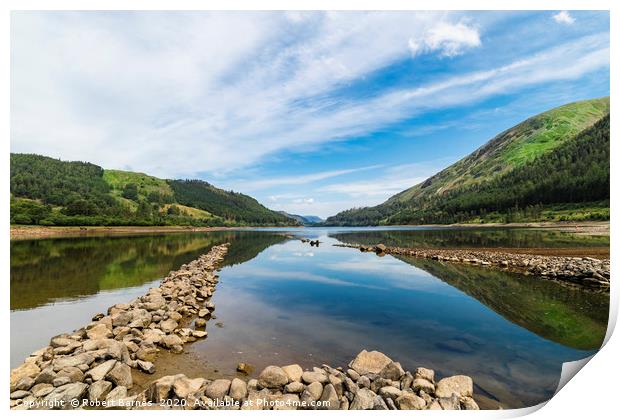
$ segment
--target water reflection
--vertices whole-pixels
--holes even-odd
[[[581,247],[609,247],[609,235],[590,236],[552,230],[492,228],[479,229],[467,228],[436,228],[434,229],[416,229],[398,230],[390,229],[356,230],[330,233],[330,236],[346,243],[359,243],[370,244],[383,243],[389,246],[410,247],[465,248],[475,247],[484,248],[506,247],[511,248],[548,248]]]
[[[158,283],[160,276],[203,253],[216,243],[231,242],[214,299],[217,318],[208,323],[209,338],[189,347],[193,365],[213,365],[223,373],[233,374],[238,361],[254,364],[258,370],[269,364],[301,363],[305,368],[326,363],[343,366],[362,349],[377,349],[402,362],[405,367],[428,366],[436,369],[440,375],[463,373],[473,376],[479,394],[489,396],[511,407],[536,404],[550,397],[556,388],[563,362],[589,356],[601,343],[607,324],[608,302],[607,296],[575,291],[547,281],[481,268],[444,264],[437,262],[375,255],[332,246],[338,239],[389,243],[390,238],[438,243],[532,244],[548,243],[548,239],[499,234],[460,233],[437,231],[426,233],[369,230],[361,231],[302,229],[294,231],[301,236],[320,239],[320,247],[313,247],[296,239],[287,239],[285,232],[256,231],[200,233],[111,238],[84,238],[13,242],[11,248],[11,365],[19,364],[29,352],[46,344],[50,336],[86,324],[92,314],[119,302],[127,302]]]

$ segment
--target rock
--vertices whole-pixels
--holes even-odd
[[[436,386],[435,395],[440,398],[450,398],[454,393],[461,397],[471,397],[473,394],[473,382],[470,377],[462,375],[457,375],[441,379]]]
[[[54,390],[54,386],[50,384],[45,383],[42,383],[34,385],[30,391],[34,397],[39,398],[43,397],[47,395]]]
[[[165,333],[171,333],[178,327],[178,323],[174,320],[172,319],[168,319],[166,320],[161,322],[160,325],[160,329]]]
[[[376,394],[369,389],[365,388],[361,388],[355,394],[354,398],[349,408],[351,410],[363,410],[372,409],[373,405],[373,401],[376,395]]]
[[[118,362],[108,373],[105,378],[117,386],[123,386],[129,389],[133,386],[133,380],[130,367],[124,363]]]
[[[343,396],[340,400],[340,410],[349,410],[349,406],[350,404],[348,399],[346,398],[348,397]]]
[[[172,389],[176,396],[182,399],[187,399],[187,397],[196,392],[205,384],[205,379],[201,378],[190,379],[183,375],[179,375],[173,384]]]
[[[10,399],[22,399],[32,394],[31,393],[31,392],[23,390],[19,390],[12,392],[10,395]]]
[[[193,330],[192,332],[192,336],[198,338],[202,338],[207,337],[208,333],[205,331]]]
[[[369,352],[363,349],[349,365],[349,367],[353,369],[361,375],[372,373],[376,374],[380,373],[382,369],[386,367],[392,360],[381,352],[375,351]]]
[[[127,393],[128,391],[126,387],[122,386],[117,386],[111,391],[107,394],[106,398],[106,402],[110,403],[108,404],[118,405],[120,401],[126,398],[127,398]]]
[[[289,382],[300,382],[303,373],[303,369],[297,364],[292,364],[294,365],[283,366],[282,369],[288,377],[289,378]]]
[[[179,378],[185,375],[180,374],[178,375],[171,375],[165,376],[151,383],[149,387],[145,391],[145,397],[147,401],[158,403],[169,398],[170,396],[170,392],[175,381]]]
[[[356,381],[359,380],[360,376],[360,374],[356,372],[356,371],[352,369],[348,369],[346,373],[354,382],[358,382]]]
[[[27,362],[12,370],[11,369],[10,378],[10,385],[13,386],[21,379],[27,377],[33,377],[38,374],[41,370],[35,362]]]
[[[376,252],[380,252],[385,253],[385,252],[387,248],[384,244],[379,244],[375,246],[375,250]]]
[[[199,310],[198,315],[200,318],[204,318],[208,316],[210,312],[209,311],[208,309],[204,308]]]
[[[435,392],[435,388],[434,384],[425,379],[419,378],[415,378],[411,386],[412,388],[415,392],[419,392],[421,390],[429,394],[433,394]]]
[[[318,400],[321,396],[323,392],[323,385],[318,382],[310,383],[302,393],[300,399],[303,402],[309,407],[313,407],[311,404]]]
[[[379,374],[380,377],[392,380],[399,380],[405,373],[401,366],[399,362],[390,362],[383,368]]]
[[[43,399],[44,404],[48,406],[63,404],[63,406],[68,407],[71,400],[78,400],[85,395],[88,387],[88,385],[79,382],[77,383],[72,383],[56,388]]]
[[[300,405],[300,399],[299,395],[295,394],[285,394],[278,398],[279,403],[274,407],[274,410],[297,410]]]
[[[53,381],[57,376],[53,369],[51,367],[47,367],[49,368],[46,368],[42,371],[35,377],[34,382],[35,384],[42,383],[53,383]]]
[[[385,401],[386,404],[388,408],[388,410],[398,410],[394,402],[391,398],[387,398]]]
[[[82,382],[84,379],[84,374],[79,368],[75,367],[67,367],[62,369],[58,372],[56,377],[67,377],[69,378],[71,382]]]
[[[338,410],[340,405],[339,398],[334,387],[331,383],[329,383],[323,387],[323,390],[319,400],[322,403],[317,408],[321,409],[334,410]]]
[[[247,394],[247,387],[245,382],[237,378],[234,378],[231,383],[230,388],[229,394],[233,399],[238,400],[242,400]]]
[[[403,376],[401,379],[400,384],[400,388],[403,390],[411,387],[413,382],[413,377],[411,373],[407,371]]]
[[[304,385],[300,382],[289,382],[285,387],[285,392],[290,393],[296,393],[296,394],[300,393],[305,389]]]
[[[261,373],[258,379],[258,383],[259,387],[264,388],[279,388],[287,384],[289,380],[287,375],[282,368],[275,366],[267,366]]]
[[[93,368],[86,372],[86,377],[90,377],[94,381],[99,381],[105,378],[108,373],[113,369],[117,362],[116,360],[109,360],[102,363]]]
[[[88,329],[86,334],[89,339],[97,339],[108,338],[112,337],[112,331],[109,330],[105,324],[97,324],[90,329],[89,330]]]
[[[386,386],[381,388],[380,387],[379,393],[382,397],[387,398],[391,398],[392,400],[396,400],[397,398],[401,396],[402,392],[401,390],[393,386]]]
[[[388,410],[388,408],[385,402],[379,395],[375,396],[372,402],[372,409],[375,410]]]
[[[425,400],[414,394],[409,392],[404,392],[395,401],[397,407],[401,410],[421,410],[425,408],[426,404]]]
[[[89,400],[94,401],[100,401],[104,400],[112,388],[112,383],[108,381],[103,380],[99,380],[90,385],[88,392]]]
[[[320,372],[308,371],[307,371],[302,374],[301,378],[304,383],[309,384],[313,382],[319,382],[323,384],[327,383],[328,381],[328,376],[324,373]]]
[[[112,315],[111,316],[112,327],[122,326],[126,326],[132,321],[132,317],[133,318],[131,313],[126,311],[124,312],[118,312]]]
[[[26,376],[26,377],[21,378],[15,385],[11,387],[11,392],[18,390],[29,390],[35,383],[34,379],[30,377]]]
[[[57,377],[53,380],[52,385],[55,387],[59,387],[63,385],[65,385],[72,382],[71,378],[70,378],[66,376],[60,376],[62,377]]]
[[[95,357],[88,353],[79,353],[81,354],[71,356],[54,359],[52,363],[53,368],[56,372],[66,367],[75,367],[82,364],[90,365],[95,359]]]
[[[254,369],[252,365],[246,363],[240,362],[242,363],[238,363],[236,370],[247,375],[251,373],[253,370]]]
[[[414,377],[424,379],[430,382],[434,382],[434,371],[430,369],[422,368],[424,367],[420,367],[418,368],[417,368],[414,374]]]
[[[183,341],[178,335],[174,334],[169,334],[171,335],[167,335],[162,339],[161,343],[165,348],[172,349],[176,347],[177,346],[182,346],[183,342]]]
[[[458,396],[456,394],[452,394],[451,397],[446,398],[442,397],[439,398],[439,403],[443,410],[460,410],[460,404]]]
[[[461,409],[466,410],[479,410],[479,405],[475,402],[473,398],[469,397],[463,397],[460,399],[460,403]]]
[[[195,327],[198,328],[204,328],[206,325],[206,321],[202,318],[197,318],[194,322]]]
[[[357,385],[361,388],[369,388],[371,387],[371,383],[370,379],[366,376],[360,376],[359,380],[357,381]]]
[[[213,399],[223,399],[229,392],[231,384],[231,381],[226,379],[217,379],[208,384],[205,389],[205,395]]]
[[[137,360],[137,367],[142,371],[149,374],[154,374],[156,370],[155,366],[152,362],[140,360]]]

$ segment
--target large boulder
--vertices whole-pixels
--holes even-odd
[[[87,330],[86,334],[89,339],[97,339],[108,338],[112,337],[112,332],[105,324],[99,323]]]
[[[201,378],[190,379],[184,376],[181,376],[176,379],[173,384],[173,390],[176,396],[182,399],[185,399],[192,394],[198,391],[205,383],[205,379]]]
[[[230,397],[236,400],[242,400],[247,394],[247,386],[245,382],[235,377],[231,382],[229,393]]]
[[[88,385],[81,383],[70,383],[57,388],[56,388],[43,399],[44,404],[51,407],[61,405],[64,407],[68,407],[69,403],[73,400],[78,400],[85,395],[88,387]]]
[[[86,372],[86,376],[92,378],[93,381],[99,381],[105,378],[108,373],[113,369],[117,362],[117,361],[112,359],[102,363],[98,365]]]
[[[470,377],[463,375],[457,375],[441,379],[437,384],[435,391],[435,395],[440,398],[451,398],[453,393],[460,397],[472,397],[473,393],[473,381]]]
[[[12,370],[11,369],[10,378],[10,385],[13,386],[21,379],[27,377],[33,377],[38,374],[41,370],[35,362],[27,362]]]
[[[283,366],[282,369],[285,372],[289,379],[289,382],[300,382],[303,372],[303,370],[300,365],[296,364],[292,364],[294,365]]]
[[[91,384],[88,390],[88,394],[89,400],[94,401],[103,401],[111,390],[113,386],[111,382],[103,380],[99,380]]]
[[[133,380],[132,376],[131,369],[126,363],[117,362],[115,366],[108,372],[105,378],[117,386],[123,386],[129,389],[133,386]]]
[[[323,385],[318,382],[314,382],[309,384],[303,392],[300,397],[301,401],[305,403],[308,408],[313,406],[309,404],[311,404],[318,400],[321,396],[323,392]]]
[[[304,383],[309,384],[313,382],[319,382],[323,384],[327,383],[328,381],[328,377],[325,373],[313,371],[307,371],[302,374],[301,378]]]
[[[383,368],[379,374],[380,377],[392,380],[399,380],[405,373],[401,366],[399,362],[390,362]]]
[[[356,392],[352,402],[349,408],[351,410],[365,410],[372,409],[374,405],[373,401],[376,395],[375,393],[370,390],[366,388],[361,388]]]
[[[217,379],[208,384],[205,389],[205,395],[212,399],[218,399],[222,400],[229,392],[231,384],[231,381],[226,379]]]
[[[400,395],[395,401],[397,407],[401,410],[421,410],[425,408],[426,404],[424,399],[414,394],[409,392],[405,392]]]
[[[334,410],[338,410],[340,405],[339,398],[336,391],[334,387],[330,382],[324,386],[323,391],[319,399],[321,403],[317,408],[321,409]]]
[[[355,370],[358,374],[363,375],[370,373],[375,374],[379,374],[392,360],[383,353],[376,351],[370,351],[362,350],[349,365],[349,367]]]
[[[258,383],[259,387],[266,388],[279,388],[284,386],[289,382],[289,378],[283,369],[277,366],[267,366],[261,373],[258,379]]]

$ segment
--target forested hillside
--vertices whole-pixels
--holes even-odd
[[[379,206],[347,210],[327,219],[326,224],[338,225],[414,224],[480,222],[505,222],[559,220],[604,220],[609,218],[610,135],[609,126],[609,97],[565,105],[532,118],[504,132],[465,158],[423,182],[391,198]]]
[[[10,182],[11,198],[11,223],[18,224],[62,225],[181,225],[204,226],[267,226],[293,225],[297,222],[265,207],[254,199],[243,194],[221,190],[203,181],[166,180],[135,172],[106,170],[94,164],[83,162],[68,162],[32,154],[11,154]]]

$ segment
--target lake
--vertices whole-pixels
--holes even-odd
[[[500,229],[302,228],[298,229],[272,229],[154,235],[11,241],[11,367],[18,366],[29,353],[47,344],[50,337],[86,325],[94,313],[105,312],[110,305],[129,301],[157,284],[163,276],[220,243],[231,242],[214,298],[216,318],[207,323],[208,338],[188,346],[187,356],[197,372],[208,366],[223,375],[233,375],[238,362],[251,363],[258,371],[267,365],[298,363],[307,368],[324,364],[345,366],[361,349],[380,350],[410,370],[421,365],[435,369],[440,376],[462,373],[473,377],[478,396],[497,400],[509,408],[533,405],[552,397],[564,362],[588,357],[601,346],[607,327],[609,295],[580,290],[547,280],[485,268],[401,257],[383,256],[331,245],[346,242],[361,242],[405,246],[453,247],[574,248],[609,248],[609,236],[585,236],[546,230]],[[300,241],[301,237],[321,240],[319,248]]]

